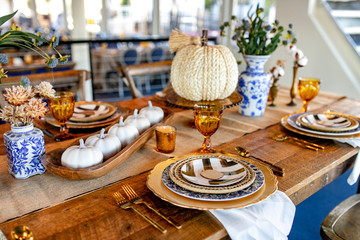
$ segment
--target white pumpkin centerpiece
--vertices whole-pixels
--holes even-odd
[[[151,101],[148,101],[148,105],[150,106],[141,109],[139,113],[141,115],[146,117],[150,122],[151,126],[162,121],[164,117],[164,112],[162,108],[155,106],[153,106]]]
[[[99,149],[103,154],[104,160],[108,159],[109,158],[114,155],[121,150],[122,144],[121,146],[121,142],[118,137],[109,134],[105,134],[105,128],[102,128],[100,134],[94,135],[91,136],[86,139],[85,144],[87,146],[93,146]]]
[[[123,148],[132,142],[139,136],[139,132],[137,128],[133,125],[127,124],[129,125],[125,125],[124,120],[123,122],[123,117],[120,117],[119,123],[112,126],[110,128],[107,134],[114,135],[119,138],[120,141],[122,145]]]
[[[235,91],[238,81],[238,67],[237,62],[232,52],[227,47],[219,45],[207,45],[207,31],[205,30],[202,39],[198,37],[193,38],[177,31],[173,30],[169,40],[169,47],[171,52],[176,52],[171,68],[171,82],[174,90],[179,96],[192,101],[198,101],[202,100],[211,101],[218,99],[223,99],[229,96]]]
[[[61,157],[61,164],[66,167],[74,169],[77,169],[89,167],[100,163],[103,161],[103,155],[101,151],[97,148],[92,146],[86,146],[83,139],[79,139],[80,145],[72,146],[66,149],[63,153]]]
[[[149,128],[150,128],[150,121],[144,116],[138,114],[138,109],[135,109],[134,112],[134,114],[127,117],[125,121],[124,120],[125,125],[131,125],[135,126],[138,130],[140,134],[142,133]]]

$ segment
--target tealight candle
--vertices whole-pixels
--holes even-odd
[[[157,150],[160,152],[166,153],[170,153],[174,151],[175,147],[176,130],[175,127],[164,125],[160,125],[162,126],[158,126],[155,128],[156,138]]]

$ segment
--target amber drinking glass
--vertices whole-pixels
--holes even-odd
[[[73,135],[72,135],[68,133],[69,131],[67,127],[66,123],[72,116],[74,112],[75,101],[74,94],[70,92],[57,92],[54,98],[52,98],[48,99],[48,105],[50,109],[51,113],[60,126],[60,133],[53,138],[57,141],[60,141],[73,138]]]
[[[201,148],[196,152],[209,153],[213,153],[218,151],[211,148],[211,142],[210,138],[217,130],[220,126],[224,107],[221,105],[211,105],[194,104],[194,119],[195,125],[197,129],[204,137],[204,141]]]
[[[312,99],[316,97],[319,91],[320,87],[320,79],[314,78],[307,78],[301,77],[303,78],[299,78],[298,87],[298,91],[299,95],[303,101],[302,113],[303,112],[307,112],[309,103]]]

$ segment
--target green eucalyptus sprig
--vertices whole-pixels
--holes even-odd
[[[43,58],[44,58],[48,67],[53,68],[59,63],[67,63],[69,56],[67,55],[64,56],[60,54],[55,47],[57,46],[59,39],[55,36],[48,40],[42,37],[41,33],[35,34],[27,32],[23,32],[20,27],[13,24],[10,29],[10,30],[0,35],[0,50],[16,47],[32,50]],[[58,56],[52,55],[51,56],[39,47],[44,43],[48,44],[50,48],[54,50]],[[0,26],[12,18],[17,12],[16,10],[14,13],[0,17]],[[6,63],[7,60],[5,55],[1,53],[1,59],[0,63]]]
[[[247,18],[245,18],[240,21],[235,17],[237,16],[232,16],[231,20],[239,24],[235,26],[234,33],[232,38],[236,43],[239,49],[239,52],[246,55],[269,55],[275,51],[279,45],[287,45],[289,42],[294,45],[297,41],[292,31],[292,24],[289,24],[289,30],[286,31],[286,35],[284,37],[284,27],[280,25],[278,20],[275,20],[273,24],[266,23],[261,15],[264,11],[263,8],[260,8],[258,3],[255,13],[250,14],[251,7],[247,15]],[[220,26],[221,36],[225,36],[225,29],[230,28],[231,24],[229,22],[225,22],[224,24]]]

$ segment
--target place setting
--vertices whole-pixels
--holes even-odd
[[[187,208],[198,209],[222,209],[239,208],[251,205],[261,201],[267,198],[277,190],[277,179],[268,167],[257,162],[239,156],[218,151],[212,148],[210,137],[215,133],[220,126],[224,108],[218,104],[207,104],[198,103],[194,107],[194,119],[196,128],[204,137],[204,141],[201,148],[197,149],[194,153],[190,153],[183,156],[172,157],[167,160],[156,165],[148,176],[147,186],[158,197],[175,205]]]
[[[45,116],[45,121],[51,125],[58,127],[60,126],[59,119],[62,121],[66,119],[66,127],[72,129],[80,129],[97,128],[106,126],[111,124],[119,119],[121,115],[129,113],[129,109],[122,107],[117,106],[113,104],[99,101],[88,102],[86,101],[75,102],[73,99],[73,108],[69,108],[68,116],[62,116],[66,111],[54,111],[59,108],[59,104],[55,105],[50,102],[50,108],[51,112]],[[58,116],[60,112],[62,115]],[[51,107],[53,105],[55,107]]]
[[[309,102],[318,94],[320,86],[320,80],[315,78],[299,78],[298,89],[299,96],[303,99],[303,106],[301,111],[286,116],[281,119],[281,125],[288,130],[303,135],[317,138],[328,139],[355,139],[360,137],[360,126],[358,118],[347,114],[331,111],[333,110],[317,111],[308,111]]]

